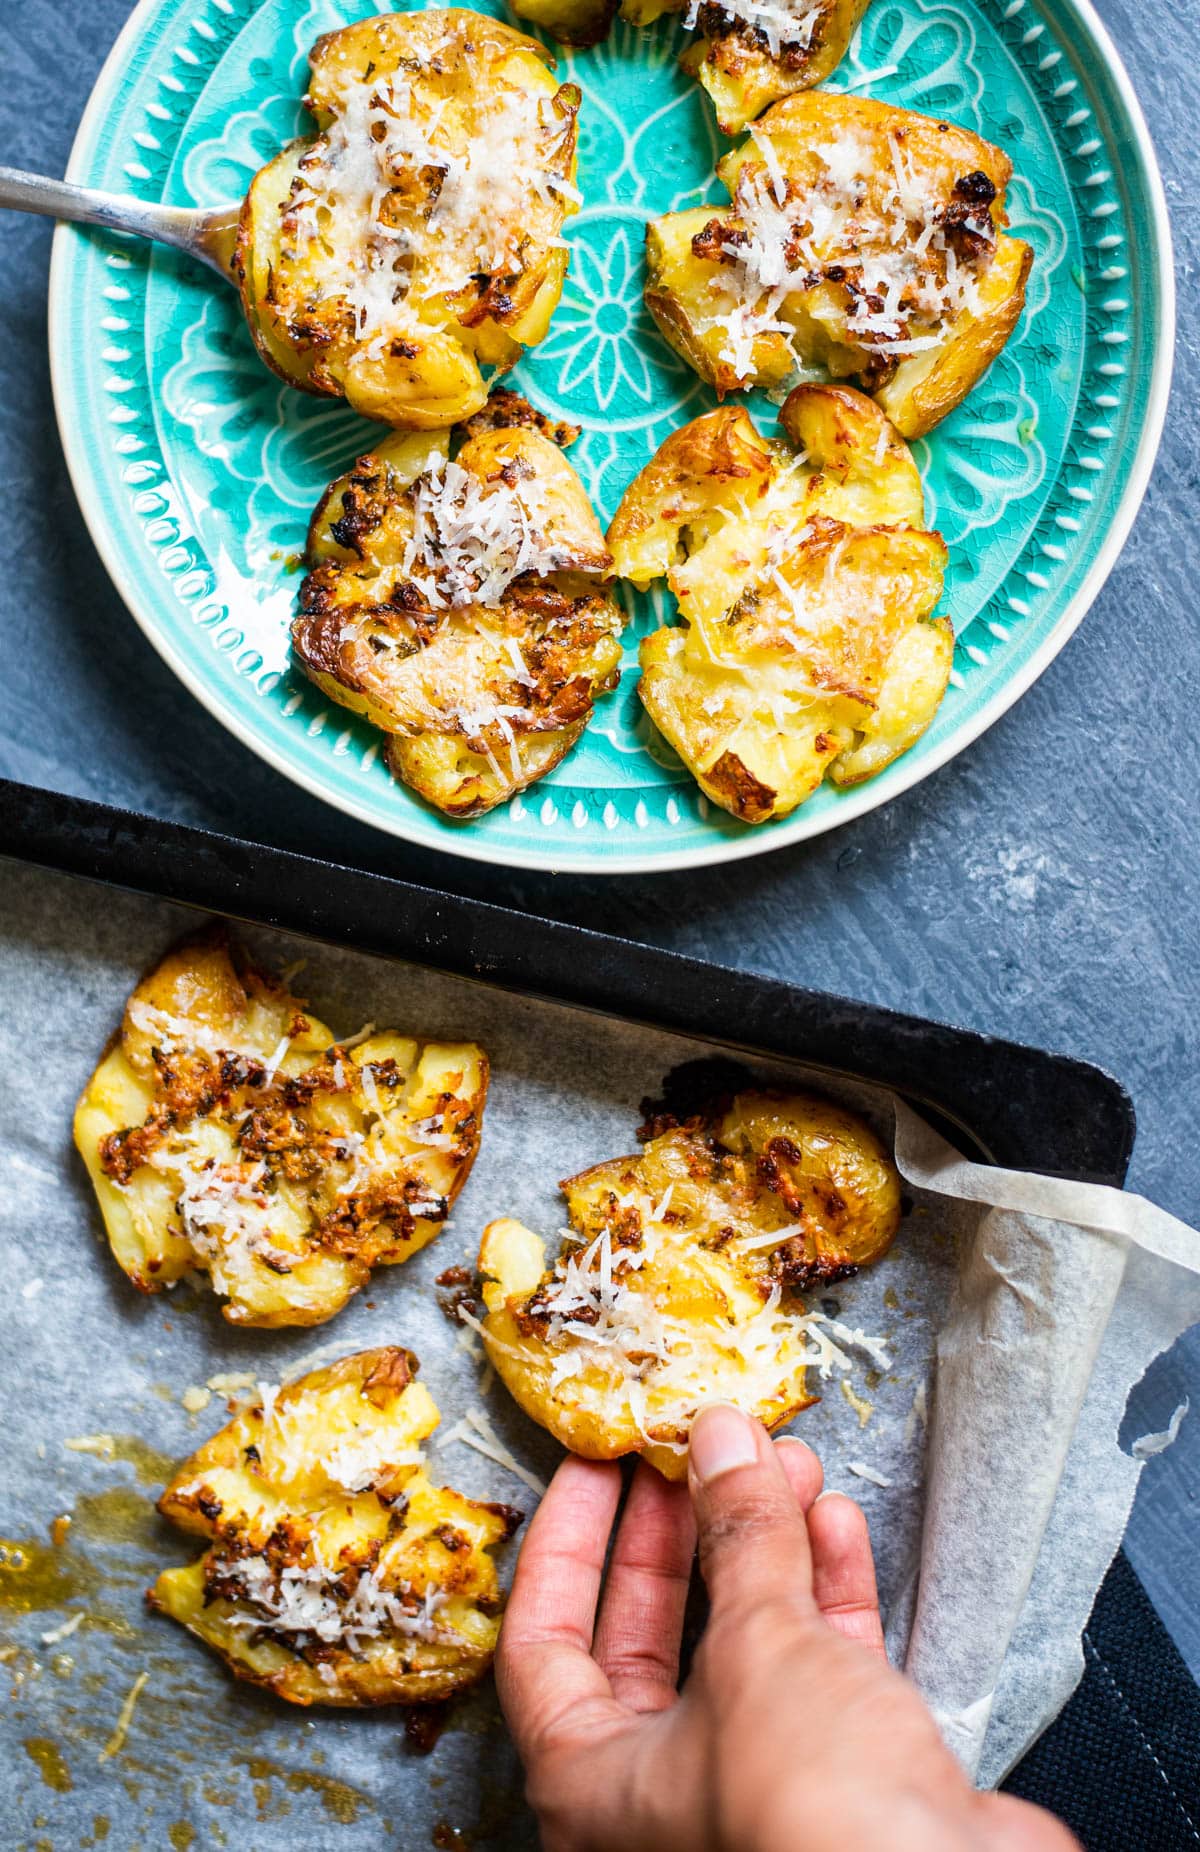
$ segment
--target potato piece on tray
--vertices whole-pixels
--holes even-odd
[[[373,1031],[346,1047],[280,984],[256,970],[219,927],[180,944],[134,989],[119,1034],[106,1052],[75,1110],[75,1140],[94,1184],[115,1259],[140,1291],[157,1292],[195,1269],[208,1273],[230,1323],[263,1326],[310,1325],[330,1319],[368,1279],[375,1264],[401,1262],[436,1237],[478,1151],[489,1073],[486,1055],[477,1045],[424,1043],[391,1031]]]
[[[307,104],[319,128],[316,138],[292,143],[254,178],[242,211],[235,264],[248,323],[262,357],[292,385],[345,398],[360,413],[403,428],[435,428],[476,412],[488,396],[481,367],[504,370],[546,334],[568,267],[561,225],[581,199],[574,182],[579,89],[555,80],[545,48],[501,22],[463,8],[431,9],[366,19],[321,37],[313,47]]]
[[[572,432],[551,425],[515,394],[502,393],[464,429],[390,437],[327,490],[310,525],[300,612],[293,626],[293,649],[309,676],[328,695],[386,731],[392,773],[447,816],[461,820],[484,813],[541,777],[563,758],[587,726],[595,699],[619,680],[621,612],[602,582],[613,564],[585,490],[559,445]]]
[[[627,490],[607,536],[619,573],[641,588],[664,576],[678,604],[679,622],[654,631],[641,642],[639,698],[708,796],[748,824],[785,816],[813,793],[825,777],[846,786],[873,776],[916,741],[932,721],[947,686],[955,643],[950,622],[933,614],[942,589],[947,550],[940,536],[925,529],[922,484],[911,455],[876,404],[850,387],[803,385],[790,394],[780,415],[791,446],[761,437],[743,406],[725,407],[696,419],[671,435]]]
[[[747,1092],[681,1122],[665,1114],[650,1125],[642,1154],[597,1164],[563,1184],[572,1230],[555,1265],[547,1272],[541,1238],[511,1218],[494,1221],[485,1229],[478,1258],[487,1313],[479,1328],[489,1360],[521,1407],[572,1451],[599,1460],[639,1452],[669,1479],[685,1476],[687,1434],[696,1411],[708,1400],[731,1400],[774,1430],[812,1402],[805,1373],[822,1356],[801,1296],[807,1289],[852,1275],[884,1254],[900,1225],[900,1187],[895,1165],[865,1123],[848,1111],[806,1093]]]
[[[1006,233],[1005,191],[1013,171],[1008,155],[970,131],[869,98],[815,92],[778,102],[755,124],[747,141],[723,157],[716,171],[732,197],[731,209],[697,206],[648,223],[646,302],[666,339],[720,393],[752,387],[778,388],[804,368],[855,381],[875,397],[899,432],[909,439],[927,432],[963,399],[1003,347],[1021,315],[1032,257],[1030,246]]]
[[[477,1683],[490,1668],[503,1604],[491,1550],[514,1533],[522,1515],[507,1506],[477,1502],[427,1479],[421,1444],[439,1423],[438,1411],[425,1387],[413,1379],[418,1365],[411,1353],[395,1347],[363,1351],[265,1394],[262,1404],[245,1409],[178,1469],[158,1503],[165,1518],[209,1541],[204,1555],[189,1566],[163,1571],[147,1597],[152,1606],[182,1623],[219,1654],[234,1674],[294,1703],[358,1707],[443,1701]]]

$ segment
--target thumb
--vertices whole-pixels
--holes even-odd
[[[692,1427],[689,1448],[688,1479],[697,1524],[699,1557],[714,1618],[761,1605],[765,1596],[784,1593],[800,1604],[812,1604],[812,1563],[806,1521],[764,1427],[730,1404],[713,1404],[702,1410]]]

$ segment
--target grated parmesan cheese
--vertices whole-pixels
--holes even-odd
[[[466,1445],[503,1467],[540,1498],[548,1491],[545,1483],[517,1460],[496,1433],[488,1417],[481,1409],[472,1408],[441,1437],[437,1444],[439,1449],[453,1443]]]
[[[561,562],[558,554],[545,546],[536,522],[546,516],[546,489],[540,479],[526,479],[516,488],[499,479],[486,483],[456,462],[438,458],[414,486],[412,500],[413,525],[402,560],[402,570],[436,611],[470,605],[496,606],[515,579],[525,571],[550,572]]]
[[[719,0],[721,13],[763,35],[772,57],[778,58],[782,50],[796,47],[808,51],[818,23],[827,9],[827,0]],[[701,0],[690,0],[682,21],[687,28],[694,29],[698,20]]]
[[[356,337],[377,349],[410,328],[429,301],[473,289],[478,275],[518,278],[540,255],[578,194],[562,172],[571,124],[557,119],[547,97],[505,81],[499,69],[490,71],[488,106],[472,112],[472,133],[464,139],[461,107],[404,69],[348,86],[339,99],[338,114],[300,161],[300,184],[284,206],[285,234],[295,243],[288,255],[324,268],[335,258],[330,291],[347,301]]]
[[[852,1329],[837,1321],[831,1319],[827,1321],[829,1330],[843,1345],[863,1352],[869,1356],[879,1369],[886,1371],[891,1368],[892,1359],[884,1340],[868,1335],[859,1328]]]
[[[77,1631],[85,1619],[85,1613],[81,1610],[76,1612],[68,1619],[56,1627],[40,1635],[41,1644],[45,1646],[57,1645]]]
[[[798,363],[795,326],[782,315],[790,299],[820,285],[831,266],[849,274],[855,283],[844,317],[844,338],[874,353],[899,360],[939,345],[958,315],[979,310],[978,278],[991,256],[960,262],[940,223],[941,204],[933,185],[909,166],[895,134],[889,137],[890,181],[877,205],[872,202],[873,150],[854,131],[811,149],[819,170],[807,184],[787,180],[772,142],[759,128],[752,140],[762,164],[746,162],[738,178],[732,206],[744,238],[724,245],[728,266],[713,281],[713,325],[726,335],[719,357],[744,381],[754,375],[754,344],[762,335],[782,334]]]
[[[878,1487],[886,1489],[891,1487],[892,1481],[874,1468],[860,1461],[848,1461],[846,1465],[849,1472],[862,1479]]]
[[[137,1676],[122,1705],[113,1733],[97,1757],[98,1764],[103,1764],[119,1754],[123,1748],[138,1700],[149,1678],[149,1672],[143,1671]]]
[[[314,1638],[326,1644],[341,1644],[357,1654],[365,1642],[396,1634],[431,1641],[445,1636],[446,1630],[435,1618],[448,1597],[432,1586],[420,1594],[405,1583],[393,1588],[385,1586],[377,1568],[362,1571],[351,1595],[343,1596],[338,1586],[347,1572],[325,1563],[315,1542],[313,1564],[302,1566],[286,1565],[277,1573],[263,1555],[236,1558],[229,1566],[228,1579],[240,1586],[241,1597],[254,1612],[233,1611],[228,1617],[229,1626],[251,1630],[268,1626],[272,1632]]]

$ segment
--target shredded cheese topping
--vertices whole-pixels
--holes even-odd
[[[149,1671],[142,1671],[134,1681],[121,1707],[113,1733],[97,1756],[97,1762],[102,1765],[120,1753],[123,1748],[138,1700],[149,1678]]]
[[[540,1498],[545,1495],[547,1488],[544,1482],[519,1462],[499,1437],[486,1414],[480,1408],[472,1408],[441,1437],[437,1443],[439,1448],[454,1443],[465,1445],[503,1467]],[[460,1310],[459,1317],[469,1317]]]
[[[551,572],[563,561],[545,543],[537,522],[547,514],[545,485],[536,478],[525,479],[516,488],[501,480],[486,483],[459,464],[439,457],[413,487],[413,527],[404,552],[402,571],[436,610],[475,605],[496,606],[515,579],[525,572]]]
[[[827,10],[826,0],[718,0],[721,12],[732,20],[762,34],[772,57],[778,57],[783,49],[797,47],[806,51],[810,48],[817,25]],[[690,0],[682,21],[687,28],[695,29],[702,0]]]
[[[315,1461],[311,1449],[313,1403],[304,1396],[280,1403],[280,1385],[260,1380],[256,1385],[261,1403],[263,1442],[271,1447],[272,1471],[284,1484],[309,1475],[316,1465],[330,1481],[352,1495],[366,1491],[397,1467],[422,1467],[426,1456],[418,1446],[397,1446],[386,1422],[364,1425],[356,1420],[348,1431],[339,1431]]]
[[[579,1236],[562,1231],[578,1250],[561,1256],[552,1279],[537,1290],[536,1302],[550,1356],[547,1383],[551,1392],[590,1373],[600,1372],[607,1393],[621,1396],[635,1427],[646,1442],[682,1453],[685,1445],[669,1436],[672,1429],[688,1425],[704,1402],[732,1395],[745,1407],[773,1401],[786,1381],[812,1365],[827,1379],[835,1368],[849,1373],[854,1364],[833,1337],[885,1364],[888,1354],[882,1341],[813,1313],[785,1306],[777,1280],[764,1290],[762,1307],[750,1316],[684,1317],[671,1310],[670,1247],[681,1238],[664,1220],[671,1190],[656,1205],[641,1197],[642,1237],[639,1246],[615,1245],[607,1225],[579,1252]],[[796,1224],[759,1236],[742,1237],[731,1243],[731,1252],[743,1255],[780,1246],[799,1231]],[[639,1205],[638,1197],[616,1197],[616,1210]],[[482,1330],[470,1316],[460,1311],[464,1321]],[[667,1265],[659,1272],[654,1265],[661,1257]]]
[[[314,1563],[303,1566],[286,1565],[276,1573],[266,1558],[258,1554],[239,1558],[228,1566],[229,1579],[237,1584],[252,1613],[235,1609],[228,1617],[230,1626],[250,1630],[269,1626],[271,1632],[310,1638],[326,1644],[341,1644],[352,1652],[360,1652],[364,1643],[390,1634],[432,1640],[445,1636],[436,1616],[448,1597],[432,1586],[421,1595],[403,1583],[395,1588],[385,1587],[377,1570],[362,1571],[350,1596],[342,1595],[339,1587],[348,1572],[326,1564],[314,1544]]]
[[[886,1489],[891,1487],[892,1481],[876,1469],[861,1461],[847,1461],[847,1470],[856,1476],[878,1487]]]
[[[442,48],[412,48],[414,70],[367,77],[345,89],[332,124],[301,159],[299,183],[285,206],[285,224],[300,262],[338,257],[337,290],[349,306],[355,337],[377,348],[413,324],[415,310],[429,299],[475,289],[478,276],[516,278],[541,256],[529,229],[540,207],[554,208],[549,225],[557,232],[564,208],[578,193],[560,169],[568,156],[571,121],[555,115],[548,97],[506,82],[500,69],[489,70],[490,94],[465,125],[462,104],[421,80],[438,51],[451,58],[456,48],[449,33]]]
[[[895,132],[888,137],[892,172],[877,204],[872,199],[873,154],[861,136],[852,132],[810,150],[820,164],[816,175],[804,186],[786,176],[768,133],[760,126],[752,136],[758,159],[741,168],[732,204],[738,223],[721,250],[728,262],[713,282],[714,324],[726,334],[719,356],[742,380],[754,375],[754,342],[765,334],[780,333],[793,349],[797,331],[782,314],[790,299],[823,284],[830,270],[841,271],[850,299],[843,317],[844,340],[897,361],[937,346],[960,313],[979,311],[979,279],[990,260],[990,251],[969,260],[958,256],[942,222],[943,205],[933,185],[911,165]],[[983,207],[979,224],[992,222]]]

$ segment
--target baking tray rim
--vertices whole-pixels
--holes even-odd
[[[0,856],[268,928],[440,970],[461,979],[659,1029],[768,1060],[793,1062],[896,1091],[986,1162],[1121,1186],[1136,1136],[1133,1103],[1120,1081],[1095,1064],[1064,1054],[733,967],[244,838],[0,778]]]

